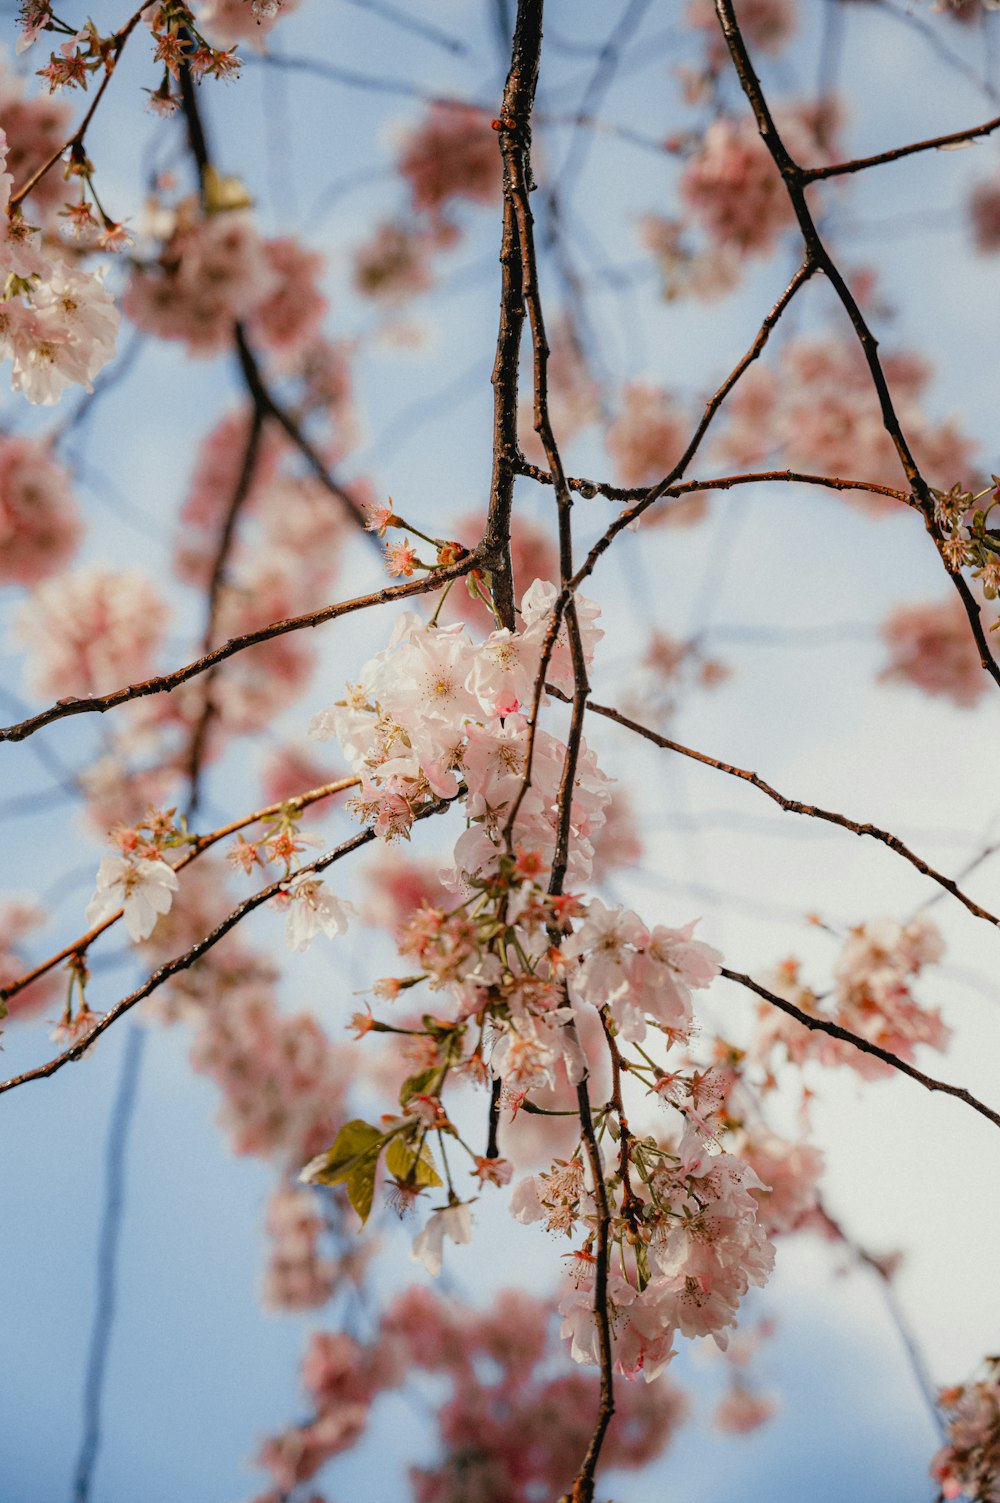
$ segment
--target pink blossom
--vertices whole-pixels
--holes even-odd
[[[411,1259],[422,1263],[432,1276],[437,1277],[441,1273],[443,1244],[446,1237],[456,1244],[469,1244],[472,1240],[472,1214],[470,1205],[458,1203],[433,1212],[423,1229],[415,1237],[411,1252]]]
[[[409,181],[413,210],[439,220],[443,208],[454,198],[464,198],[479,203],[491,203],[499,197],[501,185],[501,157],[496,134],[491,128],[487,113],[473,108],[432,104],[421,128],[408,137],[399,159],[399,172]]]
[[[264,51],[268,34],[280,19],[296,10],[301,0],[198,0],[194,7],[199,26],[218,47],[230,47],[241,41],[247,41],[258,51]]]
[[[97,876],[97,889],[86,910],[88,924],[96,925],[123,908],[126,927],[133,941],[145,939],[152,933],[160,916],[168,912],[178,885],[178,878],[170,866],[161,859],[107,855],[102,859]]]
[[[355,289],[361,296],[389,304],[397,303],[429,291],[433,283],[430,255],[433,245],[433,237],[400,223],[382,222],[377,227],[371,239],[357,248],[354,254],[353,281]]]
[[[744,1434],[753,1431],[772,1418],[779,1405],[774,1396],[756,1392],[739,1383],[735,1383],[715,1408],[714,1419],[715,1427],[727,1433]]]
[[[166,630],[168,611],[151,580],[137,571],[116,573],[96,567],[51,577],[36,587],[16,618],[16,636],[28,649],[31,680],[39,692],[60,694],[106,692],[148,674]]]
[[[293,952],[306,950],[317,933],[322,932],[330,938],[346,932],[350,906],[333,894],[324,882],[309,875],[300,875],[287,889],[286,943]]]
[[[962,708],[971,708],[988,689],[988,679],[982,668],[963,606],[955,595],[939,602],[897,607],[882,625],[882,636],[889,650],[889,662],[879,675],[882,680],[907,682],[929,695],[943,697]]]
[[[65,565],[76,550],[82,526],[66,472],[56,464],[44,444],[30,439],[0,438],[0,583],[34,584]]]

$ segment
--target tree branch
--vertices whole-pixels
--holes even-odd
[[[1000,1114],[982,1102],[965,1089],[929,1076],[898,1056],[829,1020],[805,1012],[792,1003],[770,991],[747,975],[722,967],[720,975],[748,989],[806,1027],[852,1045],[860,1051],[880,1060],[894,1069],[923,1085],[928,1091],[944,1093],[959,1099],[996,1126],[1000,1128]]]

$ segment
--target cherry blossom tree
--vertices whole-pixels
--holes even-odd
[[[997,1164],[995,857],[997,818],[986,760],[999,688],[1000,496],[989,377],[998,230],[996,24],[988,0],[897,7],[894,0],[623,0],[611,7],[516,0],[422,6],[373,0],[150,0],[129,14],[20,0],[0,65],[0,350],[11,391],[0,418],[0,579],[7,611],[0,983],[7,1068],[0,1086],[19,1156],[76,1156],[102,1224],[92,1256],[67,1226],[74,1270],[98,1295],[74,1317],[87,1342],[74,1500],[100,1498],[100,1467],[125,1419],[109,1398],[118,1292],[128,1261],[123,1206],[138,1217],[140,1091],[173,1047],[210,1087],[224,1142],[265,1174],[263,1308],[305,1321],[297,1408],[226,1442],[253,1456],[255,1503],[324,1503],[357,1456],[378,1496],[395,1497],[379,1427],[406,1402],[420,1412],[420,1446],[396,1458],[418,1503],[581,1503],[671,1481],[670,1443],[694,1432],[702,1456],[765,1431],[788,1401],[773,1357],[783,1259],[806,1245],[824,1269],[867,1279],[937,1434],[921,1463],[929,1497],[1000,1500],[999,1310],[984,1271],[999,1230],[985,1187]],[[109,1108],[103,1166],[65,1103],[69,1091]],[[691,1349],[714,1353],[709,1442]],[[916,1288],[931,1290],[947,1340],[922,1326]],[[22,1132],[19,1103],[42,1098],[44,1125]],[[169,1152],[154,1176],[170,1196]]]

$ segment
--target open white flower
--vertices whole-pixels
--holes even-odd
[[[286,943],[292,951],[305,951],[317,933],[321,931],[331,938],[346,931],[351,905],[340,899],[319,879],[306,875],[296,879],[287,890],[288,912],[286,920]]]
[[[454,1244],[469,1244],[472,1240],[472,1213],[470,1204],[455,1204],[433,1212],[427,1223],[414,1239],[411,1251],[411,1260],[422,1263],[432,1276],[437,1277],[441,1273],[443,1242],[446,1235]]]
[[[163,860],[110,854],[102,858],[97,877],[97,889],[86,910],[87,922],[94,926],[123,908],[126,926],[131,938],[136,941],[143,940],[151,934],[160,916],[169,911],[179,881],[174,870]]]

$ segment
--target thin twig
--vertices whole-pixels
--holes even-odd
[[[859,836],[866,836],[881,842],[954,897],[972,914],[1000,929],[1000,918],[978,904],[959,888],[956,882],[932,867],[891,832],[868,822],[858,822],[836,812],[790,798],[782,794],[754,772],[732,765],[686,746],[636,722],[615,709],[589,701],[587,709],[609,719],[660,747],[677,753],[752,784],[786,811],[807,816],[839,826]]]
[[[474,552],[452,564],[399,585],[385,587],[372,593],[278,621],[232,638],[201,657],[169,673],[120,688],[105,695],[63,698],[47,709],[16,724],[0,728],[0,741],[21,741],[47,725],[69,716],[92,713],[104,713],[128,701],[173,690],[222,661],[248,648],[298,630],[314,627],[364,609],[438,590],[451,580],[463,577],[476,566],[480,555]]]
[[[252,824],[285,812],[294,813],[314,803],[357,785],[360,781],[356,776],[332,782],[307,791],[289,800],[275,803],[232,821],[204,835],[195,837],[190,847],[172,868],[177,873],[222,839]],[[122,918],[125,909],[119,909],[28,972],[0,989],[0,1000],[5,1002],[60,963],[73,957],[82,957],[98,937]]]
[[[985,1104],[963,1087],[953,1085],[926,1074],[898,1056],[829,1020],[806,1012],[771,991],[745,974],[722,967],[719,974],[746,988],[811,1030],[822,1032],[876,1058],[919,1083],[932,1092],[941,1092],[960,1100],[998,1127],[1000,1127],[1000,1113]]]

